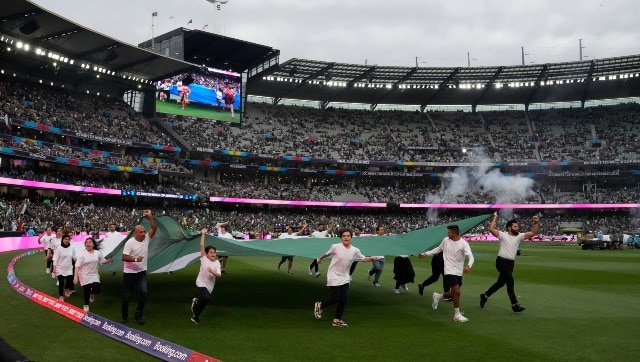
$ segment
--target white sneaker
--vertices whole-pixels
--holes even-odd
[[[85,312],[89,312],[89,307],[88,305],[84,305],[83,308],[83,309]]]
[[[59,282],[60,281],[56,280],[56,286],[59,286]]]
[[[308,270],[308,274],[310,277],[313,273],[311,268],[309,268]]]
[[[52,278],[55,279],[56,279],[56,276],[54,272],[52,272],[51,275]]]
[[[400,293],[399,289],[394,289],[394,293],[396,294],[400,294]]]
[[[46,268],[46,274],[50,274],[51,272],[50,268]]]
[[[322,314],[321,303],[322,302],[316,302],[314,305],[314,315],[316,319],[320,319]]]
[[[321,272],[316,272],[315,275],[316,278],[320,276],[321,274]]]
[[[409,290],[407,285],[405,284],[402,286],[405,291],[408,291]]]
[[[92,304],[95,300],[95,294],[90,294],[89,300]]]
[[[193,298],[192,301],[191,306],[191,310],[192,314],[196,315],[195,314],[194,309],[195,309],[195,305],[196,305],[198,300],[197,298]]]
[[[463,323],[468,321],[469,319],[463,316],[464,315],[460,315],[458,316],[454,316],[453,320],[456,322],[458,322]]]
[[[442,295],[437,293],[438,292],[434,292],[432,295],[433,300],[432,304],[432,308],[435,310],[437,310],[439,302],[442,298]]]

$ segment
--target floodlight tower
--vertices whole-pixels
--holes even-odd
[[[214,11],[212,28],[212,32],[215,33],[220,33],[220,31],[216,31],[215,26],[217,26],[216,12],[221,11],[222,7],[222,5],[226,4],[230,1],[228,0],[205,0],[208,2],[212,3],[214,7]]]

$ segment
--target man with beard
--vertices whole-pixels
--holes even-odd
[[[499,273],[498,280],[484,293],[480,295],[480,305],[483,309],[489,297],[501,288],[506,284],[507,288],[507,293],[511,303],[512,310],[515,312],[521,312],[525,310],[518,302],[514,289],[514,280],[513,276],[514,264],[514,260],[518,250],[521,241],[532,237],[538,234],[539,230],[539,218],[537,215],[532,217],[533,229],[525,233],[521,233],[517,220],[511,220],[506,223],[506,232],[500,231],[496,228],[496,223],[498,215],[495,211],[488,230],[499,239],[500,246],[495,265]]]

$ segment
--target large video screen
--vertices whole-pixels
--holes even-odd
[[[241,83],[241,74],[204,67],[197,72],[185,73],[161,80],[156,83],[156,112],[170,114],[225,121],[233,123],[241,123],[242,81]]]

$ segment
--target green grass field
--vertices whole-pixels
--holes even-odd
[[[175,97],[174,95],[170,101],[163,102],[157,99],[156,100],[156,112],[161,113],[165,113],[181,115],[223,121],[233,123],[240,123],[240,110],[235,109],[235,117],[231,117],[230,110],[228,109],[220,111],[217,107],[201,105],[197,103],[189,103],[184,110],[181,109],[181,105],[176,103]]]
[[[276,271],[277,258],[253,257],[230,257],[225,277],[219,280],[212,302],[201,316],[201,325],[190,322],[190,299],[195,296],[194,283],[197,265],[169,274],[151,275],[149,279],[150,299],[145,312],[146,325],[137,329],[226,361],[368,361],[381,360],[566,361],[604,361],[640,359],[640,347],[637,342],[640,325],[640,250],[584,251],[573,245],[523,245],[523,255],[516,260],[516,292],[526,311],[520,314],[512,313],[504,288],[495,294],[484,309],[479,308],[479,294],[488,288],[497,276],[494,266],[497,244],[471,244],[477,260],[472,272],[464,277],[461,308],[470,321],[460,324],[452,321],[451,303],[442,302],[438,310],[432,310],[430,293],[441,288],[441,281],[427,288],[429,296],[419,296],[415,285],[400,295],[393,294],[392,258],[388,258],[379,289],[371,286],[365,278],[369,264],[359,263],[344,318],[350,327],[341,329],[330,326],[333,309],[326,310],[322,320],[313,319],[312,303],[327,296],[324,273],[319,279],[308,276],[306,268],[310,260],[298,256],[294,261],[294,275]],[[13,291],[5,278],[1,288],[0,337],[35,361],[72,361],[88,359],[96,361],[132,360],[143,361],[151,357],[90,330],[31,302]],[[16,275],[25,283],[51,295],[57,293],[53,279],[45,274],[42,254],[22,258],[16,265]],[[121,274],[114,276],[103,273],[103,291],[91,308],[92,312],[119,322]],[[429,259],[414,258],[413,263],[420,282],[430,270]],[[0,262],[4,269],[16,252],[0,254]],[[67,300],[74,305],[82,306],[81,291]],[[325,272],[327,263],[320,266]]]

